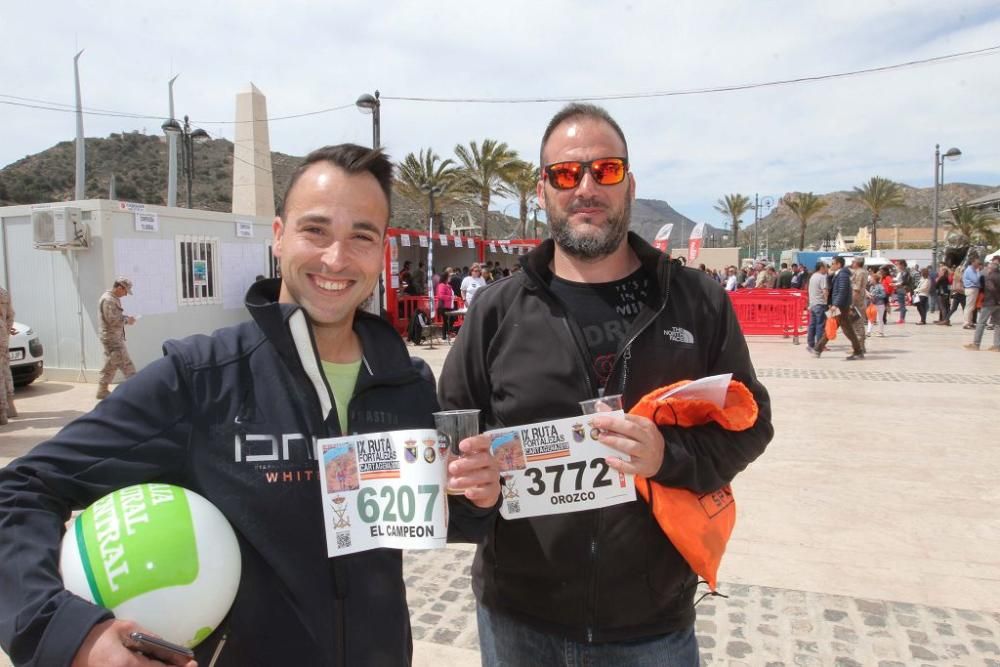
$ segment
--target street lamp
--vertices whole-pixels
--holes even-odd
[[[939,144],[936,144],[934,161],[935,177],[933,213],[933,243],[931,269],[936,270],[938,263],[938,253],[939,249],[938,240],[939,196],[939,191],[943,184],[944,157],[955,161],[963,154],[960,149],[953,147],[949,149],[942,155],[940,152]]]
[[[373,148],[380,148],[380,102],[379,98],[380,92],[376,90],[374,96],[366,93],[360,96],[356,101],[356,105],[361,112],[366,114],[370,113],[373,117]]]
[[[373,117],[373,148],[377,150],[380,146],[380,107],[379,92],[377,89],[374,96],[366,93],[360,96],[355,103],[361,113],[371,113]],[[372,295],[362,308],[368,312],[377,316],[381,313],[381,296],[385,291],[383,279],[380,275],[378,285]],[[432,271],[429,265],[426,270]]]
[[[194,164],[193,155],[193,143],[202,143],[210,138],[208,133],[200,128],[191,128],[189,117],[185,115],[183,125],[172,117],[163,123],[161,127],[168,137],[174,136],[180,138],[182,151],[182,162],[186,174],[187,188],[187,208],[192,209],[192,189]]]
[[[428,184],[421,185],[421,191],[427,194],[429,199],[428,243],[427,258],[427,265],[425,273],[429,300],[429,321],[433,323],[436,316],[436,308],[433,279],[433,266],[434,226],[434,200],[435,196],[440,196],[445,189],[439,185],[433,187]],[[428,349],[434,349],[433,340],[434,336],[430,335]]]
[[[754,234],[755,242],[751,244],[756,250],[758,259],[765,246],[768,239],[765,238],[765,242],[762,242],[761,235],[758,229],[761,218],[759,209],[764,208],[768,211],[774,206],[774,202],[773,197],[765,195],[761,197],[755,192],[754,209],[755,218],[754,227]]]

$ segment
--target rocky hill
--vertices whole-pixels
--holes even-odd
[[[820,216],[810,222],[806,232],[806,245],[817,244],[828,235],[836,239],[837,232],[842,231],[845,236],[854,237],[859,227],[871,225],[871,214],[863,205],[853,199],[854,192],[840,191],[818,196],[827,204]],[[882,214],[878,228],[889,231],[893,226],[906,227],[932,227],[933,188],[918,188],[902,185],[904,204],[902,208],[885,210]],[[767,231],[771,247],[798,248],[799,224],[793,219],[789,218],[780,206],[760,220],[761,231]],[[960,183],[946,183],[942,188],[939,204],[941,210],[961,202],[967,201],[997,190],[1000,186],[989,186]],[[939,224],[943,224],[949,216],[942,214],[939,218]],[[751,223],[743,228],[748,232],[754,227]]]
[[[108,198],[111,175],[115,175],[116,199],[161,205],[166,203],[167,147],[165,137],[134,132],[86,139],[87,179],[86,198]],[[0,170],[0,205],[30,204],[74,199],[74,141],[64,141],[46,150],[13,163]],[[192,198],[194,208],[221,211],[231,210],[233,144],[226,139],[215,139],[196,145]],[[835,192],[821,196],[829,203],[822,217],[811,222],[806,235],[807,245],[820,242],[826,235],[835,237],[838,229],[852,236],[860,226],[871,223],[869,213],[858,203],[850,200],[851,192]],[[663,224],[674,223],[670,247],[682,247],[695,224],[662,200],[637,199],[632,208],[632,229],[650,241]],[[903,185],[906,207],[885,212],[882,227],[915,227],[930,225],[933,188],[918,189]],[[423,196],[411,197],[399,188],[394,192],[392,225],[400,227],[425,229],[427,225],[427,201]],[[760,227],[768,232],[771,247],[797,247],[798,224],[784,216],[779,208],[762,219]],[[437,202],[446,232],[452,221],[479,224],[479,206],[452,198]],[[508,215],[490,211],[490,238],[508,238],[522,235],[515,205],[507,207]],[[943,188],[942,207],[983,195],[1000,187],[948,182]],[[276,199],[280,196],[302,158],[272,151]],[[729,223],[720,215],[705,226],[706,246],[713,234],[721,246],[723,233],[729,233]],[[186,179],[179,172],[178,204],[186,205]],[[547,235],[544,225],[539,224],[539,234]],[[751,231],[753,224],[743,226],[743,232]],[[533,235],[529,218],[527,236]]]

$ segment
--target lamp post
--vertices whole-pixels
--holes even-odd
[[[380,148],[380,106],[379,91],[375,90],[374,96],[366,93],[357,98],[356,105],[362,113],[371,113],[373,117],[373,148]]]
[[[434,227],[434,200],[435,196],[439,196],[444,192],[441,186],[432,186],[425,184],[421,187],[421,191],[427,194],[429,199],[428,243],[426,275],[426,284],[428,292],[429,302],[429,319],[430,323],[434,322],[436,315],[436,308],[433,279],[433,265]],[[428,349],[434,349],[433,334],[429,336]]]
[[[357,108],[363,113],[371,113],[373,117],[373,148],[377,150],[380,146],[380,108],[379,91],[376,90],[374,96],[366,93],[361,95],[356,101]],[[378,284],[373,293],[363,305],[362,309],[377,316],[381,313],[382,296],[385,291],[383,278],[380,274]],[[432,271],[429,265],[426,270]]]
[[[764,246],[761,239],[761,235],[758,229],[761,218],[759,209],[764,208],[769,211],[774,205],[773,197],[765,195],[761,197],[755,192],[754,209],[755,218],[753,235],[755,240],[752,246],[758,259]]]
[[[173,118],[169,119],[162,124],[162,128],[168,137],[175,136],[180,138],[182,157],[182,162],[186,174],[187,190],[187,208],[192,209],[192,192],[194,161],[193,156],[193,143],[202,143],[210,138],[207,132],[200,128],[192,128],[189,121],[189,117],[185,115],[183,125]]]
[[[942,155],[940,152],[940,146],[936,143],[934,161],[935,179],[933,209],[933,240],[931,269],[936,271],[938,263],[938,254],[939,250],[938,237],[939,201],[939,191],[943,184],[944,157],[955,161],[963,154],[960,149],[953,147],[949,149]]]

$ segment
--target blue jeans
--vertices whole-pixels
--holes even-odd
[[[810,314],[807,332],[807,346],[810,348],[815,348],[816,342],[823,336],[826,317],[827,306],[822,304],[810,306]]]
[[[906,290],[896,290],[896,295],[898,310],[898,317],[900,321],[905,320],[907,310],[906,303]]]
[[[647,640],[597,644],[580,643],[537,631],[503,613],[478,605],[477,615],[482,665],[488,667],[696,667],[700,664],[697,641],[693,626],[683,630]]]
[[[984,306],[980,310],[974,335],[973,343],[978,347],[981,343],[988,320],[992,319],[996,325],[993,334],[993,347],[1000,347],[1000,306],[996,305]]]

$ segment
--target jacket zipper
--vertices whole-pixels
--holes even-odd
[[[576,347],[579,354],[579,358],[582,363],[588,391],[588,397],[594,397],[595,393],[592,381],[591,382],[590,371],[586,363],[586,356],[580,346],[576,336],[573,332],[568,319],[564,314],[561,319],[563,324],[566,329],[568,334]]]

